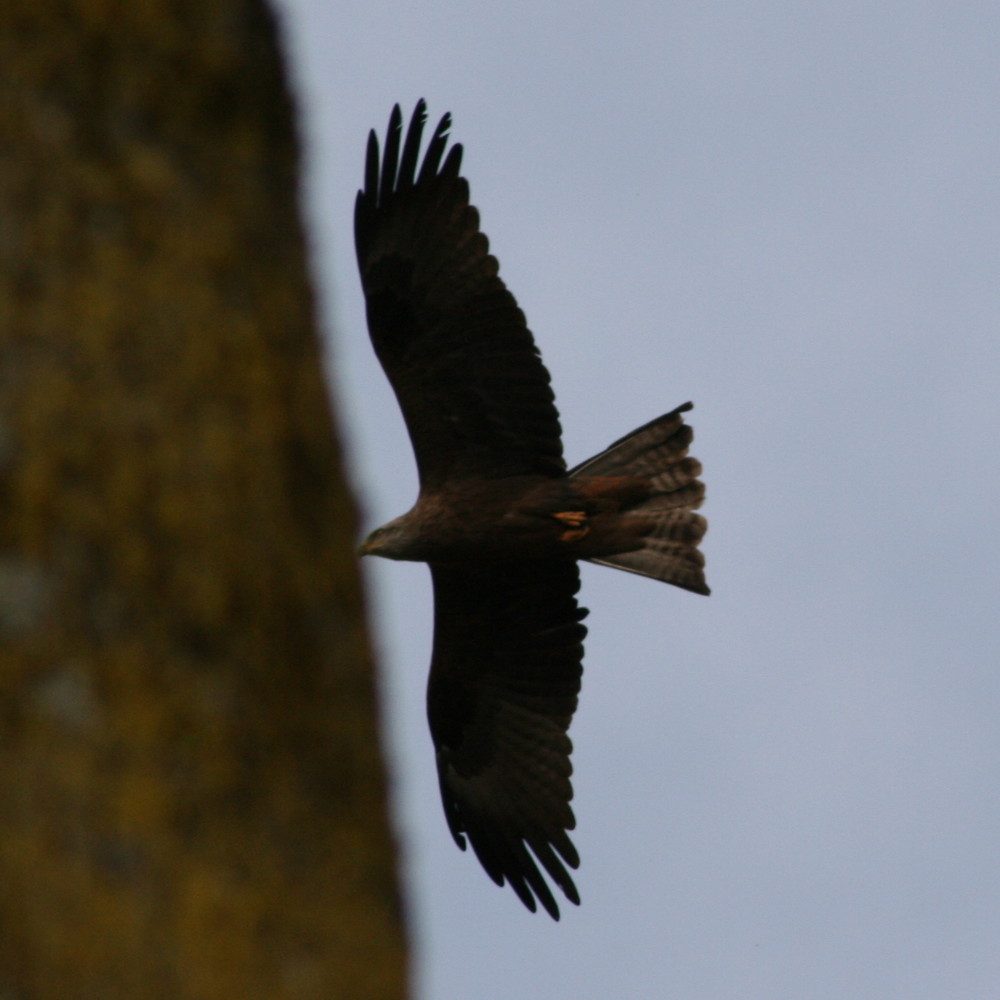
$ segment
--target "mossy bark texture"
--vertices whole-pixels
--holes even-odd
[[[376,724],[376,704],[353,545],[356,514],[343,480],[322,372],[297,203],[296,138],[272,18],[260,0],[6,0],[0,8],[0,996],[7,1000],[398,998],[404,995],[403,933]]]

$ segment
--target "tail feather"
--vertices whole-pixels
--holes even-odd
[[[676,459],[684,457],[693,438],[693,429],[684,422],[682,414],[693,409],[693,403],[687,402],[668,413],[653,420],[619,439],[598,454],[570,470],[569,475],[573,477],[582,475],[595,476],[635,475],[658,476],[668,472]]]
[[[644,537],[642,548],[607,556],[593,557],[586,561],[623,570],[666,582],[696,593],[707,595],[711,592],[705,581],[704,570],[705,560],[697,545],[706,527],[705,518],[693,513],[681,514],[685,522],[683,530],[690,540],[679,542],[669,540],[661,530],[663,526],[659,520],[654,521],[654,532]]]
[[[693,430],[684,423],[682,414],[693,408],[687,403],[652,421],[615,442],[604,451],[573,469],[570,477],[637,477],[644,480],[648,488],[643,498],[623,511],[621,517],[641,519],[642,545],[629,551],[592,557],[588,561],[617,568],[664,581],[697,593],[709,594],[704,575],[704,557],[697,547],[708,528],[706,520],[694,512],[703,502],[706,487],[697,478],[701,472],[701,463],[686,454],[693,438]]]

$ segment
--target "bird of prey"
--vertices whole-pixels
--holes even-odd
[[[707,525],[696,512],[705,495],[698,461],[687,454],[693,435],[682,415],[693,407],[688,402],[620,439],[586,462],[567,470],[551,384],[521,310],[500,278],[460,168],[463,147],[449,143],[450,115],[444,115],[420,157],[427,107],[419,101],[404,137],[400,107],[393,108],[383,150],[374,131],[368,137],[364,184],[355,205],[356,249],[372,344],[401,406],[418,467],[421,490],[413,509],[369,534],[360,553],[429,563],[434,589],[434,639],[426,701],[446,821],[460,849],[468,842],[494,883],[508,883],[531,912],[539,903],[556,920],[560,910],[542,870],[574,905],[580,898],[568,870],[578,868],[579,856],[567,833],[573,827],[569,728],[580,690],[586,610],[577,605],[579,559],[615,567],[708,595],[699,543]]]

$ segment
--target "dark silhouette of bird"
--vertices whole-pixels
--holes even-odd
[[[538,901],[555,920],[560,912],[543,870],[573,904],[580,898],[569,871],[580,862],[568,833],[573,827],[569,728],[580,690],[586,610],[577,605],[579,559],[615,567],[708,595],[699,545],[707,523],[696,511],[705,496],[698,461],[687,454],[693,435],[683,416],[693,406],[688,402],[620,439],[586,462],[567,470],[551,384],[521,310],[500,278],[460,168],[463,147],[449,144],[450,115],[443,116],[420,158],[427,109],[418,102],[404,139],[399,105],[391,114],[383,151],[373,130],[368,141],[364,186],[356,200],[355,238],[372,344],[402,408],[420,474],[419,498],[410,512],[373,531],[360,552],[429,563],[434,587],[434,637],[427,701],[444,811],[453,837],[462,850],[468,841],[488,875],[500,886],[507,882],[531,912]]]

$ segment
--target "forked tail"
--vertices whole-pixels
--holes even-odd
[[[642,545],[630,551],[589,558],[590,562],[610,566],[664,581],[700,594],[710,593],[704,575],[704,557],[697,547],[708,527],[705,518],[694,512],[703,502],[706,487],[697,478],[701,471],[700,463],[686,453],[694,435],[691,427],[684,423],[682,414],[692,409],[694,405],[689,402],[650,422],[615,442],[602,452],[570,471],[570,477],[635,477],[644,481],[648,489],[642,491],[642,498],[622,511],[621,517],[642,519]]]

